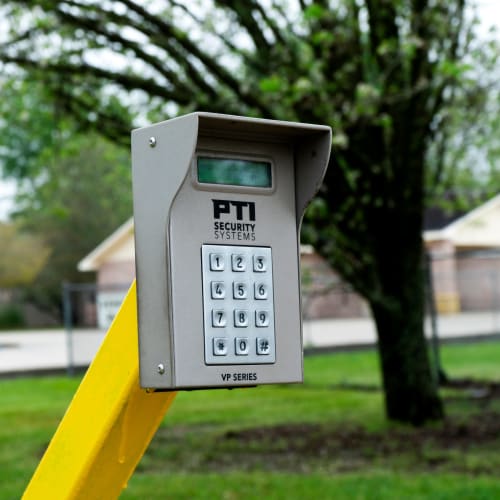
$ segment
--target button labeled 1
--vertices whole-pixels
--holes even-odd
[[[209,257],[210,265],[210,270],[213,271],[223,271],[224,269],[224,260],[222,255],[217,253],[211,253]]]

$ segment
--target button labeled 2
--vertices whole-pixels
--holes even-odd
[[[232,270],[236,272],[244,272],[246,269],[246,263],[245,258],[243,255],[237,254],[233,254],[232,257]]]

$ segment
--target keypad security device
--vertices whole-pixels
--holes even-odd
[[[299,230],[305,208],[319,188],[327,167],[331,145],[331,130],[327,126],[276,121],[199,112],[135,130],[131,133],[138,312],[140,382],[142,387],[158,390],[170,390],[301,382],[303,378],[303,360],[299,260]]]

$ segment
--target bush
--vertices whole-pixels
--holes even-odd
[[[9,305],[0,308],[0,330],[3,329],[19,328],[25,326],[25,322],[23,314],[21,310],[17,306]]]

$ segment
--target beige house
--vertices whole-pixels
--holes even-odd
[[[449,220],[443,219],[436,224],[430,226],[424,233],[426,247],[432,259],[432,268],[436,303],[438,311],[445,313],[465,311],[491,310],[500,307],[500,195],[498,195],[471,211],[457,218],[452,216]]]
[[[130,218],[81,261],[78,265],[78,270],[85,272],[92,271],[96,273],[97,292],[96,296],[97,308],[97,327],[107,330],[117,312],[130,285],[135,277],[135,258],[133,224],[134,219]]]

